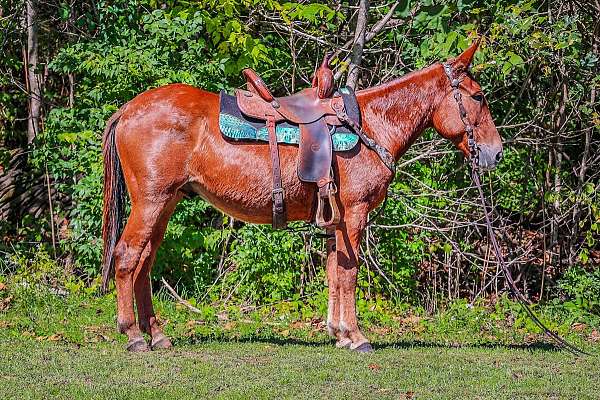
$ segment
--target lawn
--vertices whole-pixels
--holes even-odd
[[[39,398],[151,399],[222,398],[424,398],[479,398],[499,399],[532,398],[598,399],[600,387],[600,363],[597,357],[577,359],[566,353],[544,349],[528,350],[497,347],[468,347],[456,348],[407,342],[399,346],[377,348],[376,353],[364,355],[336,349],[332,345],[284,344],[269,342],[239,342],[215,341],[194,345],[181,345],[170,351],[135,354],[126,353],[120,344],[104,342],[82,345],[38,340],[31,338],[18,339],[2,337],[0,341],[0,398],[8,399]]]
[[[432,316],[421,315],[412,309],[371,313],[363,310],[361,321],[376,350],[373,354],[359,354],[335,348],[327,335],[322,310],[305,307],[297,309],[286,303],[242,312],[240,308],[201,306],[201,314],[193,313],[165,298],[155,298],[156,309],[167,333],[173,340],[175,348],[169,351],[131,354],[124,351],[125,337],[115,332],[115,293],[106,296],[84,295],[58,295],[29,287],[0,291],[0,399],[59,398],[129,399],[246,398],[340,398],[498,399],[531,398],[600,399],[600,358],[596,356],[577,358],[554,347],[508,307],[506,311],[455,303],[442,312]],[[600,342],[595,318],[583,323],[558,314],[550,318],[570,340],[594,354],[600,354]]]

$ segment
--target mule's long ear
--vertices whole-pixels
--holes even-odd
[[[452,65],[455,72],[460,72],[468,70],[470,66],[474,56],[479,46],[480,42],[480,38],[478,38],[461,54],[459,56],[452,60]]]

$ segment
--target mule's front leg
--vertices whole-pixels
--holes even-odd
[[[366,213],[355,212],[346,214],[349,216],[344,223],[340,224],[336,232],[337,250],[337,278],[339,289],[339,327],[341,335],[351,342],[348,348],[361,352],[371,352],[372,348],[368,340],[360,330],[357,322],[356,305],[356,289],[358,269],[359,264],[358,259],[359,249],[361,237],[366,221]]]
[[[336,241],[335,231],[327,231],[330,236],[327,241],[327,268],[328,290],[329,294],[328,299],[328,305],[327,326],[329,335],[337,340],[336,347],[344,347],[348,348],[352,344],[351,340],[344,335],[340,329],[340,307],[339,284],[337,273],[337,264]]]

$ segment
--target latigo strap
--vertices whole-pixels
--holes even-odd
[[[282,188],[281,173],[277,139],[275,128],[275,121],[273,117],[269,116],[266,121],[267,129],[269,133],[269,144],[272,162],[272,170],[273,188],[272,192],[273,210],[273,227],[276,229],[281,229],[287,227],[286,217],[286,213],[284,201],[285,196],[283,186]]]

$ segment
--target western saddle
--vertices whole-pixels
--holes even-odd
[[[315,220],[318,227],[327,227],[337,224],[341,218],[336,199],[337,190],[332,171],[332,150],[331,127],[341,126],[348,122],[343,95],[333,91],[333,74],[329,66],[329,55],[326,55],[320,67],[316,70],[311,87],[286,97],[274,97],[264,82],[256,72],[251,69],[245,69],[243,73],[247,81],[247,90],[237,89],[236,94],[237,104],[242,113],[249,117],[265,121],[268,132],[272,167],[273,189],[272,193],[273,207],[273,227],[277,229],[286,227],[285,191],[282,185],[276,127],[277,123],[285,122],[297,124],[300,130],[300,135],[297,172],[299,179],[305,182],[316,183],[318,190]],[[354,127],[361,122],[352,120]]]

